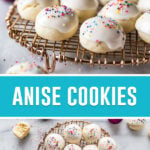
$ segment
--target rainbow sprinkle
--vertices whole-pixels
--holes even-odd
[[[54,7],[49,7],[45,8],[44,14],[49,18],[51,19],[52,18],[58,18],[68,15],[73,15],[73,13],[72,9],[69,8],[63,5],[61,6],[57,6],[57,5]]]

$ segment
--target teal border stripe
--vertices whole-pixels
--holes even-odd
[[[22,76],[1,76],[0,79],[0,117],[117,117],[150,117],[150,76],[26,76],[28,77]],[[137,91],[136,98],[137,96],[137,102],[136,106],[130,107],[132,106],[106,106],[108,105],[103,106],[99,105],[94,107],[89,105],[89,100],[87,106],[80,106],[78,105],[73,107],[69,106],[67,102],[68,102],[67,91],[69,86],[73,86],[77,88],[82,87],[87,87],[88,89],[91,87],[102,87],[100,86],[109,87],[107,86],[114,87],[132,87],[130,86],[136,87]],[[60,106],[53,106],[51,105],[47,107],[41,105],[39,106],[12,106],[12,102],[14,94],[14,89],[17,85],[23,89],[26,87],[35,87],[37,86],[41,88],[46,86],[51,87],[60,86],[62,90],[58,93],[61,95],[60,101],[62,105]],[[109,99],[111,99],[113,95],[109,94]],[[78,95],[73,95],[74,97],[78,99]],[[40,98],[42,97],[40,94]]]

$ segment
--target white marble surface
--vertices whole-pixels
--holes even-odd
[[[17,123],[22,120],[0,120],[0,150],[36,150],[39,142],[40,142],[40,139],[41,133],[47,132],[51,127],[54,127],[57,122],[62,122],[66,120],[50,120],[46,121],[38,120],[23,120],[28,122],[32,125],[32,126],[30,135],[25,139],[23,140],[19,140],[13,135],[12,131],[12,127]],[[118,147],[118,150],[149,150],[150,148],[150,140],[147,135],[148,129],[150,126],[150,121],[147,121],[145,128],[142,131],[136,132],[129,130],[126,124],[126,121],[124,121],[120,124],[118,125],[114,125],[110,124],[107,120],[87,120],[99,125],[110,133],[117,143]]]
[[[8,68],[16,63],[16,61],[22,62],[27,61],[33,61],[33,59],[27,49],[22,47],[13,40],[9,38],[7,32],[5,23],[4,19],[8,10],[9,5],[11,5],[11,3],[7,3],[2,0],[0,0],[0,11],[1,9],[0,18],[0,52],[1,50],[0,57],[0,74],[5,73]],[[132,67],[130,66],[122,68],[118,67],[112,67],[99,69],[98,67],[91,68],[89,65],[78,65],[67,63],[67,65],[66,65],[63,63],[57,63],[55,73],[58,74],[149,74],[150,72],[150,64],[138,66],[139,67],[136,66]]]

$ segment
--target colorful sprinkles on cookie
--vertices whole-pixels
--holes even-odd
[[[67,130],[68,134],[73,137],[77,137],[81,135],[80,130],[81,129],[79,129],[74,126],[69,126],[69,128]]]
[[[53,149],[59,149],[59,143],[58,145],[59,141],[53,136],[50,138],[49,138],[47,142],[49,146]]]
[[[70,144],[66,146],[64,150],[77,150],[78,149],[79,150],[81,148],[77,145],[73,144]]]
[[[116,13],[116,14],[120,14],[124,12],[127,13],[129,12],[129,8],[134,5],[133,4],[130,0],[130,2],[126,0],[118,0],[114,1],[110,2],[112,3],[108,3],[107,7],[108,6],[106,9],[108,10],[112,7],[117,6]]]
[[[100,129],[97,125],[93,124],[92,124],[85,126],[86,127],[82,130],[85,130],[83,132],[85,133],[84,137],[86,138],[88,142],[92,143],[97,141],[100,137]]]
[[[89,135],[89,139],[93,137],[95,138],[99,138],[97,134],[98,130],[96,128],[92,128],[91,130],[90,128]]]
[[[144,125],[146,121],[145,119],[136,119],[134,120],[129,120],[129,123],[133,125]]]
[[[150,14],[150,10],[149,10],[145,13]]]
[[[82,30],[82,31],[81,35],[84,36],[91,38],[94,32],[96,32],[96,29],[100,26],[98,25],[103,25],[103,27],[109,29],[109,30],[113,30],[115,29],[117,34],[121,34],[121,30],[120,27],[116,21],[110,18],[107,18],[103,16],[100,16],[93,18],[92,22],[91,20],[87,20],[85,23],[86,27],[84,29],[86,30]],[[95,39],[95,42],[100,42],[100,40],[99,39]],[[122,39],[124,42],[125,40],[125,34]]]
[[[116,149],[116,145],[113,143],[111,138],[104,138],[100,144],[100,147],[102,147],[106,150],[115,150]]]
[[[10,68],[7,72],[9,74],[42,74],[42,71],[39,69],[37,65],[33,63],[26,62],[24,63],[18,63]]]
[[[45,13],[44,11],[45,15],[47,15],[48,18],[58,18],[62,17],[66,15],[71,15],[69,14],[73,15],[73,13],[72,9],[69,8],[63,5],[61,6],[57,6],[57,5],[54,7],[49,7],[45,8]]]

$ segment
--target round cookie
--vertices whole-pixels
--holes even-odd
[[[6,74],[42,74],[45,72],[42,72],[42,70],[33,64],[29,63],[30,62],[26,62],[24,63],[20,63],[13,66],[7,70]]]
[[[140,15],[140,13],[138,9],[135,4],[127,0],[113,0],[111,1],[105,5],[102,9],[98,14],[99,15],[108,17],[113,19],[117,21],[123,28],[126,33],[129,33],[135,30],[135,24],[137,19]]]
[[[97,142],[99,139],[101,135],[101,129],[98,125],[94,124],[91,124],[84,126],[83,131],[83,137],[88,144],[92,144]]]
[[[37,14],[44,8],[48,6],[54,6],[59,4],[59,0],[19,0],[17,4],[18,11],[20,15],[23,19],[34,21],[35,21]]]
[[[130,119],[132,120],[128,120],[127,123],[128,126],[131,130],[138,131],[142,129],[143,129],[143,128],[145,125],[145,119]]]
[[[82,22],[89,18],[94,17],[92,16],[96,16],[98,7],[98,1],[96,0],[61,0],[61,5],[65,5],[73,9],[73,11],[74,9],[79,18],[80,22]]]
[[[62,150],[64,148],[65,144],[65,142],[62,136],[58,134],[52,133],[54,134],[51,134],[47,135],[47,136],[44,143],[45,150]]]
[[[139,0],[137,5],[138,9],[142,12],[146,12],[146,11],[150,10],[150,1],[148,0]]]
[[[75,34],[78,29],[79,21],[77,16],[75,12],[71,9],[63,5],[63,6],[48,7],[42,10],[38,15],[36,19],[35,28],[36,31],[38,35],[45,39],[51,40],[54,41],[58,41],[65,40],[71,37]]]
[[[83,150],[98,150],[98,147],[95,145],[88,145],[84,147]]]
[[[110,18],[108,18],[101,16],[97,16],[99,17],[96,17],[89,19],[83,23],[80,29],[80,42],[82,46],[88,50],[89,50],[96,53],[103,53],[115,51],[123,49],[125,44],[126,36],[121,26],[115,21]]]
[[[68,145],[63,149],[66,150],[81,150],[81,149],[78,145],[74,144],[70,144]]]
[[[72,144],[79,144],[80,141],[82,137],[82,131],[80,127],[78,125],[74,124],[71,124],[67,126],[64,130],[64,136],[66,141]]]
[[[108,137],[103,137],[105,138],[100,139],[98,145],[98,149],[101,150],[117,150],[117,147],[115,142],[112,138]]]
[[[105,5],[111,0],[99,0],[101,5]],[[139,0],[128,0],[136,4],[138,1]]]
[[[136,24],[136,28],[138,32],[140,37],[141,37],[141,40],[142,38],[145,42],[150,44],[150,11],[148,11],[142,15],[137,21]]]

